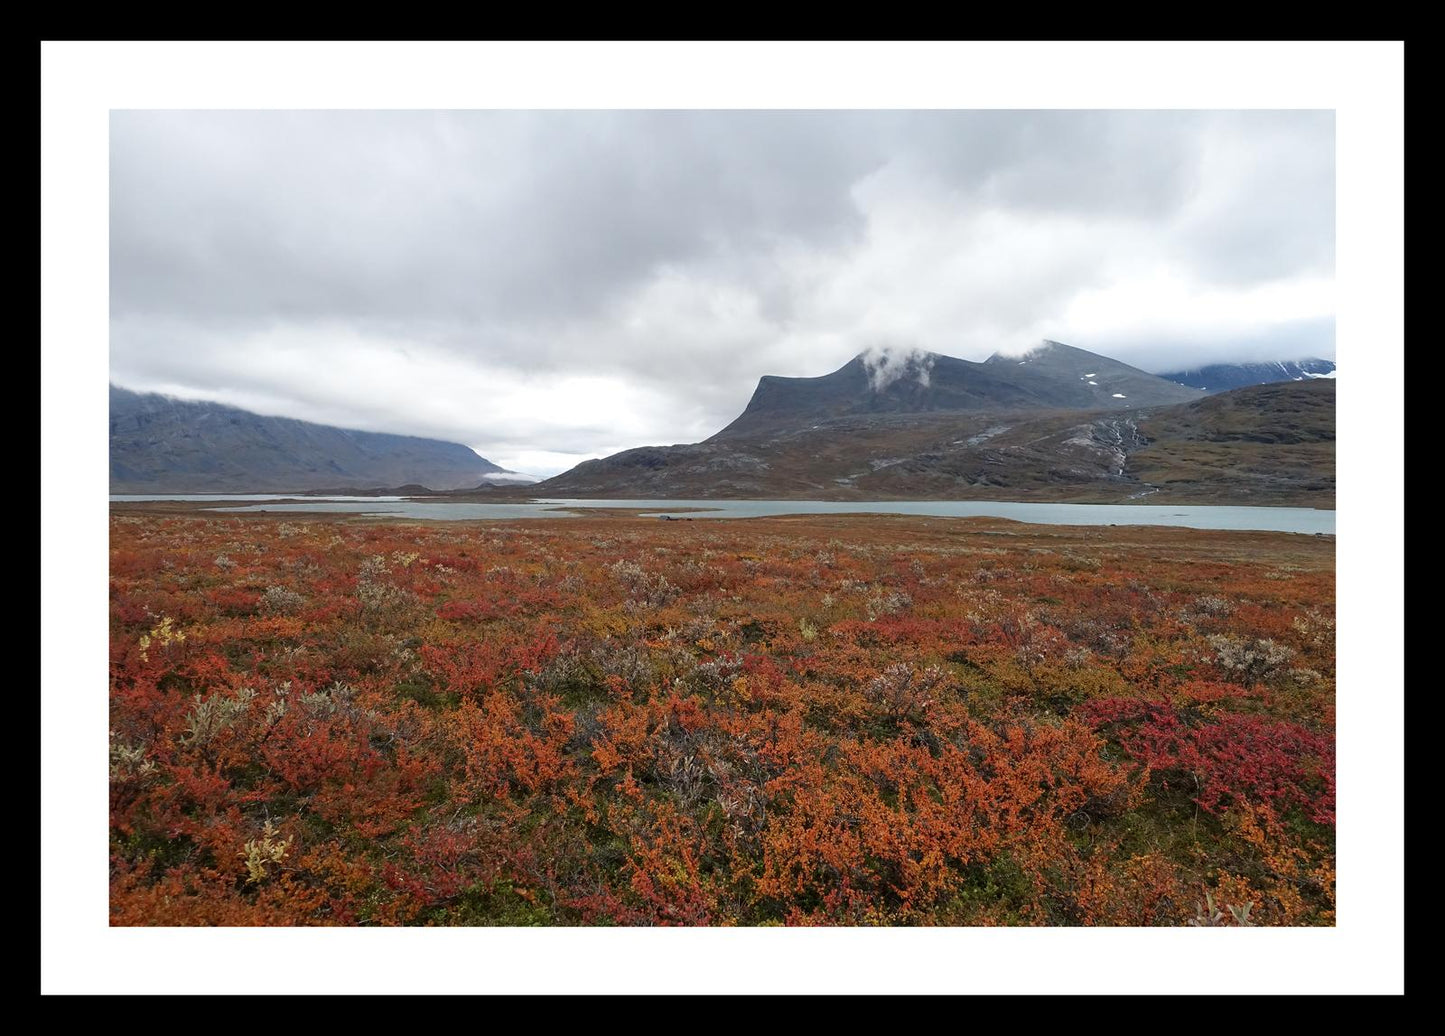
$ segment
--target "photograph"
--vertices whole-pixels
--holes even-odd
[[[96,940],[165,936],[183,954],[192,928],[254,940],[262,929],[498,929],[491,953],[533,929],[825,929],[844,940],[864,929],[949,929],[979,954],[1000,929],[1128,929],[1140,939],[1198,928],[1312,930],[1337,946],[1349,902],[1336,827],[1337,720],[1372,692],[1403,702],[1403,686],[1359,683],[1337,639],[1336,396],[1403,369],[1403,342],[1346,318],[1337,277],[1343,121],[1332,105],[668,104],[318,105],[107,103],[95,149],[105,194],[88,202],[105,278],[91,383],[108,395],[71,439],[98,461],[98,421],[108,421],[108,501],[80,574],[105,630],[68,708],[91,709],[109,744],[69,744],[106,767],[106,827],[79,834],[106,910]],[[1341,441],[1393,477],[1403,443],[1346,442],[1376,429],[1341,413]],[[43,454],[43,494],[100,500],[90,477],[59,480]],[[1187,937],[1203,947],[1280,945],[1240,931]]]

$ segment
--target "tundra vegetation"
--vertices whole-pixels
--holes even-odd
[[[1332,925],[1334,921],[1334,539],[1174,529],[1034,527],[993,520],[816,517],[682,523],[613,517],[530,523],[438,525],[115,512],[110,545],[110,906],[113,925]]]

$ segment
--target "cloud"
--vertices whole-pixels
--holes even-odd
[[[879,341],[974,359],[1052,338],[1157,370],[1232,359],[1333,355],[1334,129],[1331,112],[185,112],[113,112],[111,130],[111,372],[117,383],[259,407],[278,414],[466,441],[491,459],[535,473],[624,446],[703,439],[740,413],[761,374],[818,376]],[[896,377],[891,353],[879,377]]]
[[[914,379],[924,386],[929,385],[934,362],[933,355],[922,350],[885,345],[868,347],[861,355],[873,392],[881,392],[892,383],[905,379]]]

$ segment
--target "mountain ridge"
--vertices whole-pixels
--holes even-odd
[[[1207,392],[1221,392],[1236,388],[1287,381],[1303,381],[1321,378],[1334,378],[1336,374],[1336,361],[1310,357],[1294,360],[1210,364],[1200,367],[1161,373],[1158,377]]]
[[[1130,365],[1081,349],[1048,340],[1016,358],[996,353],[981,363],[925,351],[861,352],[835,371],[812,378],[763,375],[741,415],[705,442],[755,436],[783,426],[864,414],[1051,409],[1128,409],[1195,399],[1195,392]]]
[[[157,393],[142,393],[110,385],[110,493],[181,492],[293,492],[345,488],[366,489],[412,483],[439,490],[478,487],[494,477],[514,474],[482,457],[465,445],[421,437],[343,428],[290,418],[260,415],[228,404],[182,399]]]

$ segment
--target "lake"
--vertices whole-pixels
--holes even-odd
[[[1124,525],[1172,526],[1203,529],[1269,531],[1334,535],[1335,510],[1282,507],[1037,503],[978,501],[916,501],[850,502],[795,500],[660,500],[542,499],[525,503],[486,503],[413,500],[401,497],[319,497],[299,502],[297,497],[278,494],[128,494],[110,496],[113,502],[168,501],[216,501],[215,512],[318,513],[348,513],[368,516],[439,520],[494,520],[577,517],[577,511],[592,508],[638,509],[648,518],[664,514],[701,519],[796,515],[867,514],[942,517],[995,517],[1030,523],[1091,526]],[[706,509],[689,513],[690,508]]]
[[[112,494],[109,499],[113,502],[192,501],[272,501],[301,499],[297,494],[243,494],[239,493],[227,494],[171,493],[173,494]],[[361,496],[329,495],[324,497],[313,498],[342,502],[397,502],[408,498],[400,496]]]

